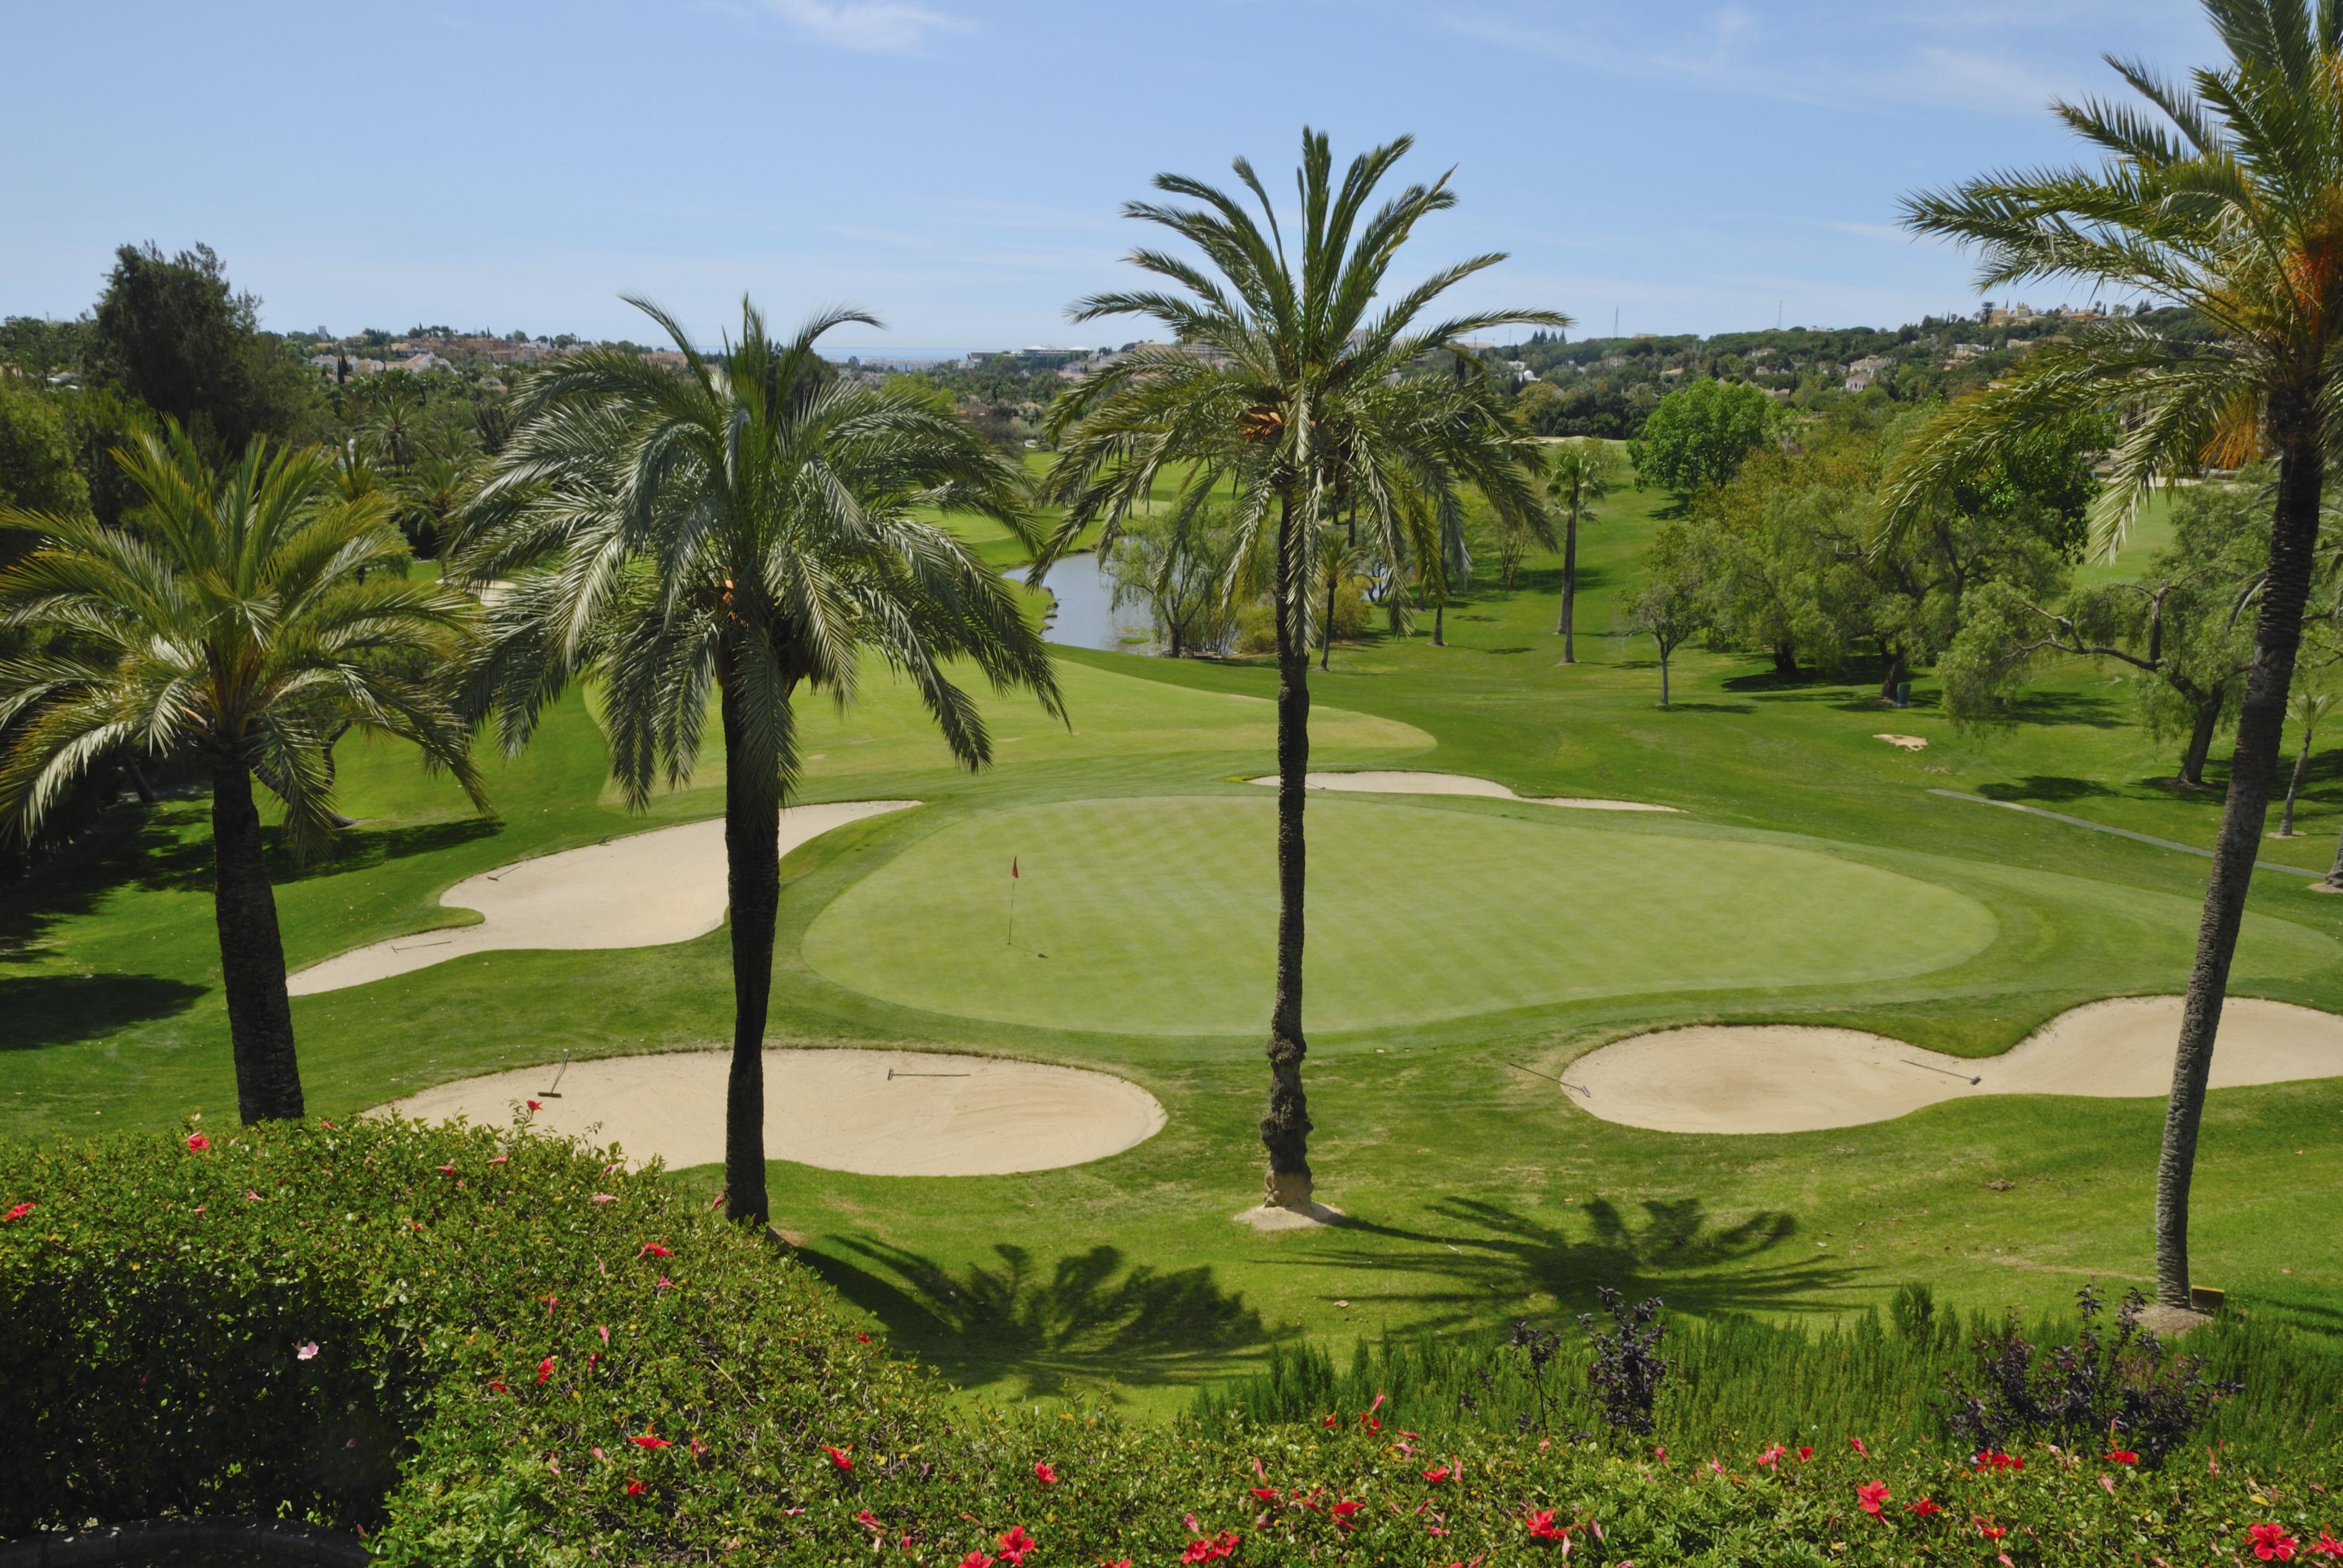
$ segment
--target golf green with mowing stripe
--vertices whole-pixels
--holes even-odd
[[[1605,829],[1381,800],[1312,799],[1308,810],[1311,889],[1307,1026],[1335,1030],[1431,1020],[1599,996],[1888,980],[1944,969],[1982,950],[1996,935],[1995,914],[1967,894],[1834,856],[1767,843]],[[1270,998],[1275,906],[1272,800],[1163,796],[1044,804],[978,814],[931,831],[839,897],[809,926],[802,950],[818,972],[861,992],[930,1011],[1060,1029],[1164,1034],[1258,1030]],[[1020,869],[1014,946],[1006,930],[1012,856]]]

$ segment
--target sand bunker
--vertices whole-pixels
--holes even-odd
[[[1079,1164],[1121,1152],[1153,1136],[1167,1120],[1159,1101],[1133,1083],[1101,1072],[956,1054],[849,1050],[767,1050],[765,1144],[769,1157],[860,1174],[942,1176],[1011,1174]],[[598,1122],[598,1140],[618,1142],[636,1162],[659,1157],[674,1169],[722,1161],[729,1050],[621,1056],[570,1063],[560,1078],[558,1098],[545,1098],[557,1069],[543,1065],[441,1085],[379,1109],[432,1121],[464,1114],[476,1124],[508,1126],[517,1101],[539,1101],[532,1123],[540,1131],[582,1135]]]
[[[1309,789],[1365,793],[1466,796],[1515,800],[1565,809],[1621,811],[1674,812],[1680,809],[1663,805],[1599,798],[1523,798],[1500,783],[1473,777],[1437,772],[1400,770],[1365,770],[1343,772],[1311,772],[1304,775]],[[1273,787],[1279,782],[1274,775],[1251,779],[1256,785]]]
[[[1857,1030],[1788,1026],[1701,1026],[1665,1030],[1624,1039],[1579,1059],[1564,1075],[1585,1092],[1573,1101],[1605,1120],[1653,1130],[1683,1132],[1767,1133],[1831,1129],[1888,1120],[1940,1101],[1989,1094],[2042,1094],[2160,1098],[2168,1093],[2183,999],[2154,996],[2094,1003],[2063,1013],[2001,1057],[1958,1059]],[[2209,1081],[2217,1089],[2343,1075],[2343,1017],[2274,1001],[2233,997],[2226,1005]]]
[[[290,994],[307,995],[363,984],[481,951],[520,949],[608,949],[661,945],[691,940],[720,926],[728,905],[723,821],[717,819],[613,839],[599,844],[524,860],[461,881],[441,896],[442,906],[477,910],[485,917],[478,925],[415,933],[344,953],[289,977]],[[863,801],[791,807],[780,812],[780,854],[845,823],[919,804],[908,801]]]

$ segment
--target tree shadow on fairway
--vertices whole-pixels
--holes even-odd
[[[0,1050],[25,1050],[102,1038],[130,1026],[186,1011],[206,995],[209,988],[177,980],[146,974],[82,974],[0,978]]]
[[[1494,1202],[1450,1197],[1433,1205],[1432,1213],[1451,1228],[1433,1231],[1352,1220],[1345,1228],[1417,1244],[1410,1250],[1322,1250],[1312,1253],[1312,1262],[1409,1280],[1413,1287],[1389,1292],[1393,1303],[1442,1311],[1443,1326],[1519,1315],[1522,1298],[1544,1292],[1566,1310],[1594,1304],[1595,1286],[1609,1285],[1633,1296],[1662,1294],[1675,1307],[1698,1312],[1836,1310],[1827,1293],[1854,1271],[1835,1260],[1785,1252],[1801,1231],[1795,1217],[1782,1211],[1759,1211],[1731,1225],[1713,1225],[1701,1199],[1648,1200],[1637,1204],[1640,1221],[1601,1196],[1580,1206],[1581,1226],[1565,1227]],[[1353,1298],[1374,1293],[1363,1286],[1351,1292]]]
[[[2031,775],[2016,780],[1979,783],[1976,792],[1990,799],[2018,801],[2071,801],[2093,797],[2112,795],[2116,792],[2094,780],[2061,776]]]
[[[1103,1244],[1045,1262],[1021,1245],[996,1242],[993,1263],[971,1262],[957,1271],[928,1256],[863,1237],[827,1239],[853,1258],[807,1249],[798,1254],[843,1296],[886,1322],[890,1332],[963,1385],[1011,1375],[1022,1379],[1028,1394],[1055,1394],[1071,1379],[1144,1384],[1187,1381],[1219,1365],[1229,1353],[1265,1344],[1272,1336],[1254,1308],[1217,1284],[1209,1265],[1162,1273],[1147,1264],[1129,1264],[1120,1249]]]

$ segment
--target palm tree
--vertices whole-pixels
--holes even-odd
[[[2302,727],[2302,741],[2283,802],[2278,838],[2295,837],[2293,826],[2295,808],[2306,773],[2316,729],[2335,701],[2334,694],[2324,691],[2303,691],[2296,693],[2288,702],[2288,717]]]
[[[1888,480],[1884,525],[1911,527],[1970,465],[2077,411],[2123,407],[2134,412],[2094,519],[2095,543],[2111,552],[2152,481],[2274,453],[2278,477],[2255,629],[2255,655],[2239,708],[2236,748],[2180,1030],[2157,1178],[2156,1266],[2159,1302],[2184,1311],[2188,1305],[2187,1203],[2203,1104],[2231,962],[2276,769],[2313,568],[2328,441],[2338,415],[2334,382],[2343,333],[2343,5],[2323,0],[2314,18],[2302,0],[2204,0],[2227,59],[2174,84],[2131,62],[2110,62],[2147,106],[2096,100],[2054,105],[2056,114],[2105,156],[2097,168],[1997,174],[1906,200],[1906,226],[1978,246],[1986,286],[2028,278],[2064,279],[2186,306],[2210,339],[2184,340],[2137,317],[2074,333],[2069,343],[2046,342],[2006,379],[1952,407],[1915,437]]]
[[[330,739],[350,725],[409,739],[486,807],[464,726],[438,694],[434,677],[465,652],[475,629],[472,601],[403,572],[409,555],[380,497],[341,499],[332,459],[317,449],[274,449],[256,437],[234,469],[216,473],[176,423],[163,435],[144,433],[116,456],[145,503],[131,528],[109,528],[87,518],[0,511],[0,526],[38,534],[39,548],[0,577],[0,623],[46,635],[45,645],[0,665],[0,724],[25,719],[0,767],[0,820],[31,832],[77,778],[111,755],[199,756],[209,765],[216,923],[241,1115],[247,1122],[304,1114],[280,932],[251,781],[256,777],[283,805],[283,837],[298,859],[316,855],[338,822],[330,803]]]
[[[1574,600],[1577,579],[1577,548],[1580,525],[1596,517],[1595,503],[1607,495],[1616,481],[1618,464],[1613,449],[1597,438],[1581,438],[1556,447],[1547,477],[1548,495],[1564,522],[1564,570],[1562,593],[1556,629],[1564,643],[1561,664],[1574,664]]]
[[[1278,216],[1249,161],[1235,160],[1234,173],[1259,206],[1260,218],[1238,197],[1189,176],[1159,175],[1155,188],[1199,206],[1127,203],[1124,216],[1160,226],[1202,252],[1202,262],[1146,247],[1130,259],[1175,287],[1095,295],[1073,307],[1075,321],[1136,314],[1160,321],[1177,344],[1138,348],[1054,402],[1048,430],[1061,452],[1051,483],[1066,513],[1032,569],[1035,580],[1095,522],[1109,546],[1160,474],[1175,485],[1182,512],[1202,508],[1216,485],[1232,485],[1233,561],[1270,561],[1277,663],[1279,913],[1275,990],[1267,1051],[1272,1085],[1260,1132],[1268,1153],[1267,1205],[1307,1210],[1312,1200],[1306,1101],[1302,1082],[1308,684],[1317,538],[1341,508],[1355,504],[1370,546],[1383,559],[1438,573],[1443,530],[1473,485],[1497,513],[1527,523],[1538,502],[1526,466],[1533,446],[1505,417],[1487,377],[1422,373],[1419,363],[1435,356],[1470,358],[1460,339],[1508,322],[1564,326],[1569,318],[1544,311],[1472,311],[1427,323],[1424,314],[1449,289],[1503,258],[1485,254],[1449,266],[1406,290],[1385,290],[1388,271],[1421,219],[1455,205],[1448,176],[1404,187],[1370,213],[1374,190],[1413,143],[1404,137],[1354,158],[1337,187],[1326,136],[1302,132],[1300,256],[1289,258]]]
[[[761,1224],[767,1219],[762,1058],[779,893],[779,812],[801,775],[794,699],[801,688],[848,704],[871,656],[911,679],[956,758],[972,770],[990,760],[990,739],[973,699],[950,678],[950,661],[965,658],[999,690],[1026,688],[1054,715],[1062,712],[1048,655],[1010,585],[949,532],[910,516],[917,505],[977,511],[1034,544],[1023,474],[939,403],[910,390],[877,390],[828,375],[815,346],[828,329],[876,318],[843,309],[815,317],[785,344],[769,337],[763,317],[744,300],[741,337],[719,357],[704,357],[673,317],[633,298],[672,340],[686,362],[674,375],[619,349],[583,349],[535,374],[515,394],[516,429],[490,467],[451,568],[465,581],[510,581],[492,610],[486,652],[467,683],[471,709],[492,714],[508,753],[525,746],[544,708],[580,674],[601,682],[615,778],[639,809],[660,777],[679,785],[694,771],[711,694],[719,711],[726,769],[725,820],[736,1018],[727,1103],[726,1188],[729,1217]]]

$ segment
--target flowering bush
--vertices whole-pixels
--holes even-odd
[[[950,1568],[1471,1563],[1921,1563],[2273,1561],[2317,1557],[2343,1517],[2314,1483],[2336,1473],[2331,1457],[2245,1473],[2197,1448],[2157,1470],[2034,1443],[1983,1466],[1888,1442],[1793,1445],[1786,1432],[1678,1457],[1521,1431],[1413,1432],[1368,1399],[1292,1424],[1141,1425],[1102,1413],[1013,1414],[967,1405],[848,1325],[810,1271],[595,1151],[549,1140],[371,1121],[338,1131],[315,1123],[214,1133],[198,1151],[177,1137],[0,1151],[0,1533],[168,1512],[295,1515],[367,1532],[379,1561],[407,1568],[600,1568],[629,1563],[889,1562]]]

